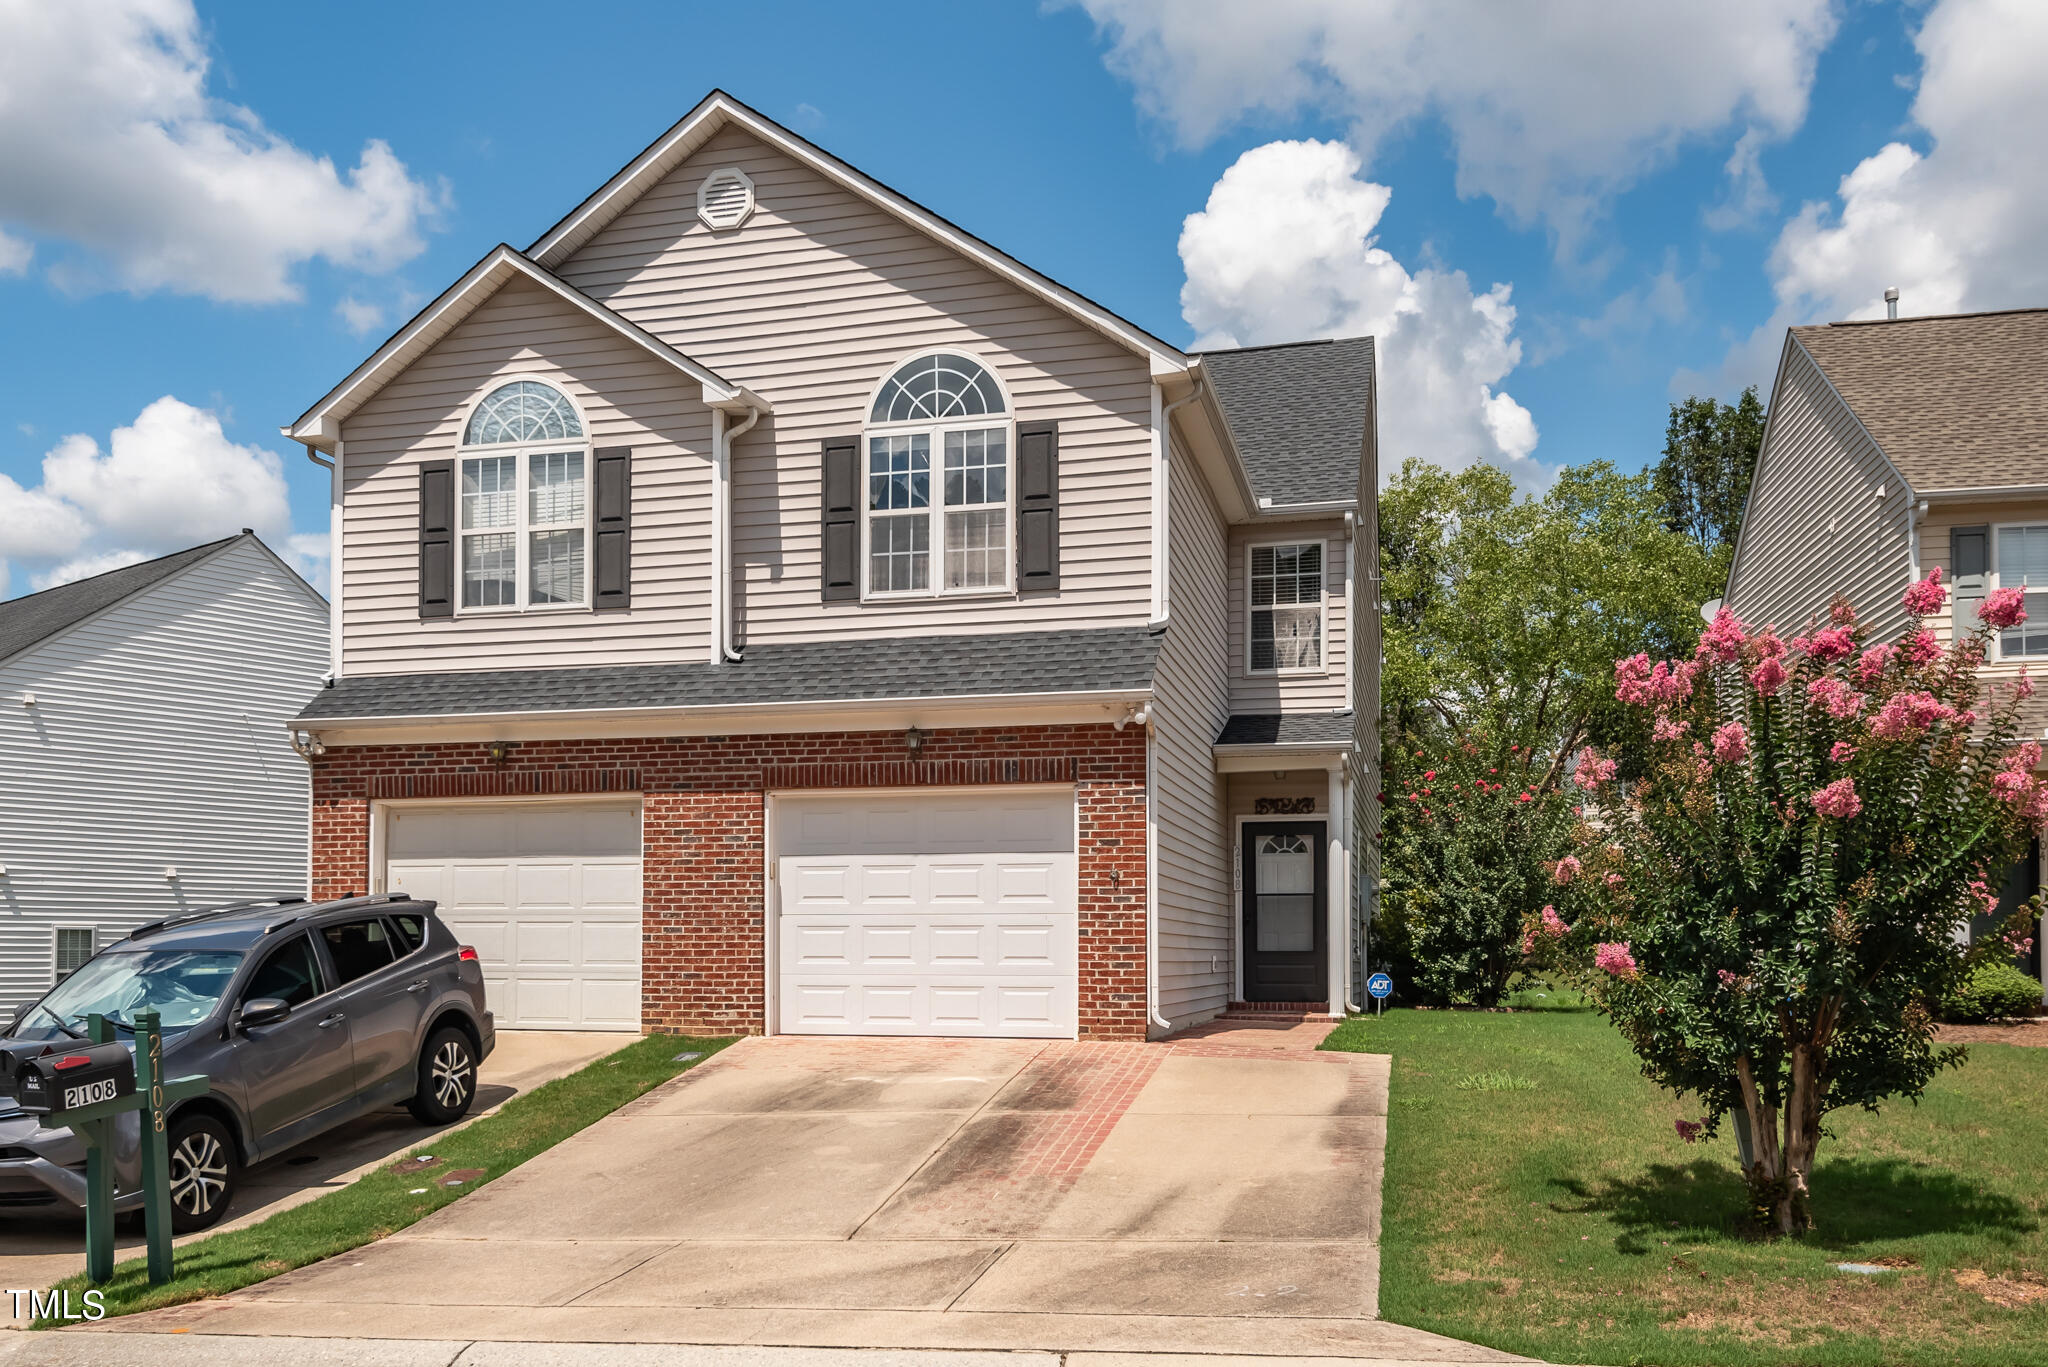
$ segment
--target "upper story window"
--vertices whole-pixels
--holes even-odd
[[[2048,655],[2048,525],[2004,526],[1996,528],[1996,587],[2024,589],[2027,620],[2000,633],[1999,654],[2007,660]]]
[[[913,596],[952,592],[996,593],[1010,588],[1011,428],[1009,404],[992,373],[973,359],[953,352],[916,357],[897,368],[881,385],[871,407],[865,439],[867,492],[864,527],[867,596]],[[934,547],[940,552],[935,574]]]
[[[533,381],[517,381],[495,388],[477,404],[465,428],[459,468],[460,611],[587,606],[588,602],[589,502],[587,494],[589,451],[581,418],[566,396],[551,386]]]
[[[1255,673],[1323,671],[1324,606],[1323,581],[1323,544],[1316,542],[1254,545],[1248,548],[1248,669]]]

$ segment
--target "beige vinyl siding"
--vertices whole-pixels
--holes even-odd
[[[1341,709],[1345,704],[1345,670],[1349,667],[1344,595],[1346,540],[1342,519],[1311,522],[1232,527],[1229,542],[1229,586],[1232,639],[1229,657],[1231,712],[1248,713]],[[1324,544],[1324,661],[1322,670],[1314,673],[1254,674],[1249,669],[1249,549],[1256,545],[1318,541]]]
[[[1225,529],[1220,512],[1194,463],[1177,452],[1170,484],[1170,625],[1160,646],[1152,702],[1154,762],[1152,800],[1156,805],[1159,1004],[1161,1013],[1178,1028],[1205,1019],[1226,1007],[1235,978],[1230,838],[1224,808],[1224,781],[1215,768],[1212,745],[1228,715],[1227,660],[1229,633]]]
[[[347,420],[343,427],[344,495],[342,578],[344,674],[698,661],[707,658],[709,605],[710,416],[696,382],[536,285],[517,279],[499,291]],[[418,464],[457,456],[462,424],[474,402],[500,383],[513,378],[541,379],[559,387],[579,405],[593,447],[632,447],[632,607],[616,611],[563,610],[466,615],[423,621],[418,616]]]
[[[1922,575],[1940,567],[1946,584],[1953,581],[1950,532],[1955,527],[1988,527],[1993,530],[1990,548],[1991,584],[1996,587],[1998,558],[1997,531],[2002,525],[2048,525],[2048,499],[2016,498],[2011,500],[1932,505],[1920,525],[1920,562]],[[1984,676],[2004,679],[2016,676],[2025,660],[2001,660],[1995,644],[1983,670]],[[1945,646],[1952,640],[1953,602],[1950,608],[1928,622]],[[2048,659],[2037,658],[2032,661],[2034,676],[2048,675]],[[1973,629],[1979,624],[1972,618],[1965,618],[1964,630]]]
[[[32,1001],[51,985],[55,927],[92,928],[102,949],[142,922],[228,901],[307,892],[309,774],[306,762],[291,750],[285,725],[316,694],[327,665],[327,605],[261,547],[243,539],[0,664],[0,925],[0,1007]]]
[[[1879,636],[1895,635],[1904,622],[1900,599],[1909,577],[1907,533],[1908,492],[1903,481],[1796,340],[1788,346],[1772,403],[1768,431],[1749,502],[1727,597],[1729,605],[1749,624],[1773,624],[1788,632],[1803,628],[1811,618],[1825,619],[1835,595],[1844,595]]]
[[[1148,361],[735,129],[722,131],[562,264],[563,278],[719,373],[762,394],[775,408],[736,448],[733,473],[736,630],[750,642],[1135,624],[1149,609],[1150,374]],[[870,395],[894,365],[914,353],[956,347],[988,364],[1008,388],[1018,419],[1060,422],[1061,589],[1024,596],[821,603],[819,587],[819,448],[821,439],[860,432]],[[738,229],[713,232],[696,218],[696,192],[705,175],[725,166],[740,166],[756,183],[756,212]]]

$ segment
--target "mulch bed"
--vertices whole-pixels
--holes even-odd
[[[1942,1024],[1938,1028],[1937,1041],[1941,1043],[1994,1043],[2036,1047],[2048,1047],[2048,1018],[2036,1018],[1979,1025]]]

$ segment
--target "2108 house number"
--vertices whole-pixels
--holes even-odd
[[[67,1111],[81,1108],[103,1101],[113,1100],[117,1095],[117,1082],[113,1077],[64,1088],[62,1109]]]

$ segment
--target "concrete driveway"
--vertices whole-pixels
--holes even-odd
[[[1309,1052],[1298,1033],[1235,1031],[1159,1044],[781,1039],[745,1041],[405,1233],[227,1298],[110,1323],[128,1331],[432,1339],[1197,1352],[1475,1360],[1500,1355],[1376,1321],[1378,1205],[1389,1062],[1383,1057]]]
[[[423,1127],[400,1107],[366,1116],[246,1170],[228,1218],[214,1230],[183,1237],[179,1243],[250,1224],[351,1182],[359,1175],[402,1154],[440,1131]],[[503,1104],[507,1100],[633,1042],[634,1036],[616,1033],[529,1031],[500,1031],[495,1049],[479,1070],[477,1102],[465,1124]],[[52,1207],[33,1207],[0,1213],[0,1286],[42,1289],[84,1270],[84,1225],[82,1212]],[[118,1258],[140,1253],[144,1241],[139,1231],[117,1238]],[[0,1301],[0,1329],[18,1327]]]

